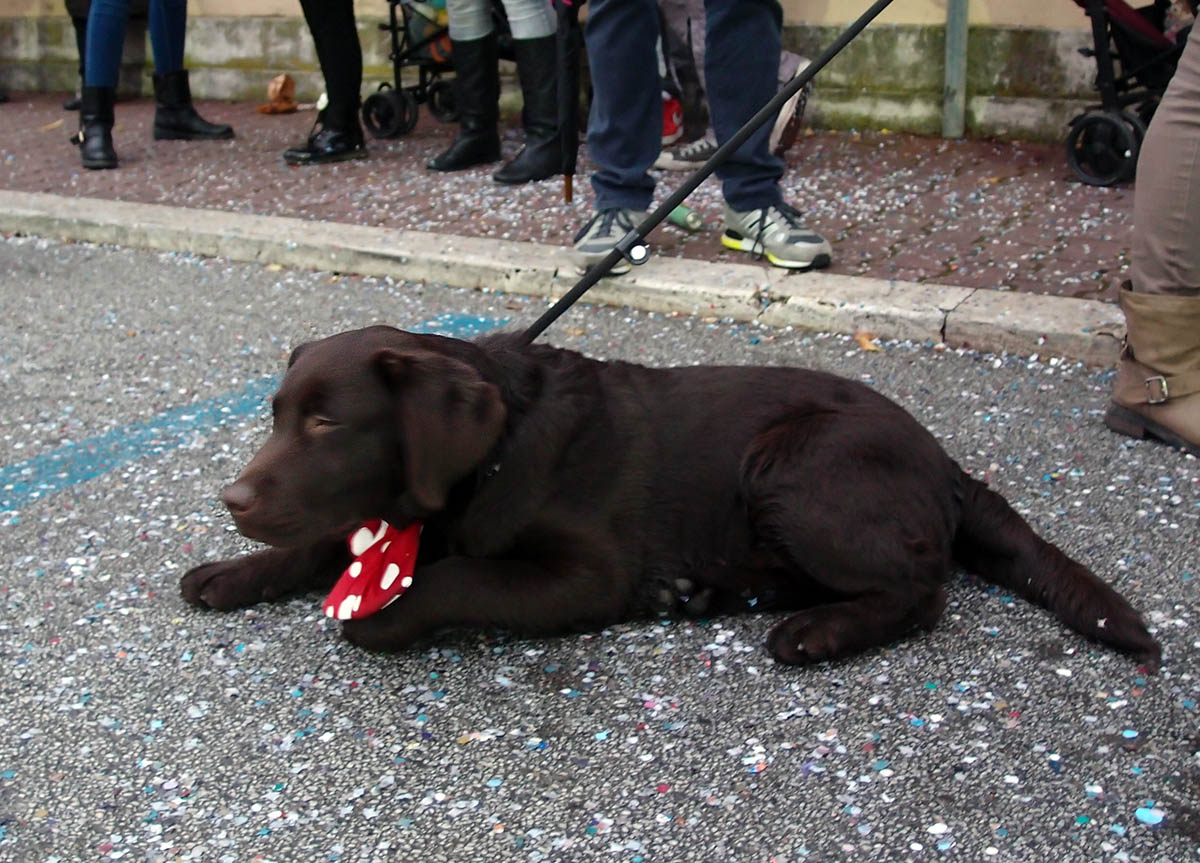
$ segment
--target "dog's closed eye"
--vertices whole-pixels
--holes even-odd
[[[312,414],[305,417],[304,425],[306,433],[315,434],[325,433],[341,426],[342,424],[328,416],[320,414]]]

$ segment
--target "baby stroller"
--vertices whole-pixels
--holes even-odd
[[[417,124],[419,104],[428,104],[430,112],[442,122],[452,122],[456,117],[451,81],[442,79],[444,74],[452,71],[450,38],[444,22],[445,12],[428,3],[411,0],[388,0],[389,22],[378,26],[390,35],[391,47],[389,58],[393,63],[394,82],[382,82],[376,92],[367,97],[362,106],[363,124],[373,136],[379,138],[395,138],[408,134]],[[407,86],[401,83],[402,69],[416,66],[418,74],[417,83]]]
[[[1068,162],[1074,174],[1086,184],[1107,186],[1133,177],[1143,136],[1181,55],[1191,25],[1174,33],[1171,24],[1173,0],[1156,0],[1150,5],[1134,9],[1121,0],[1074,0],[1091,18],[1094,47],[1081,49],[1082,55],[1096,58],[1097,71],[1096,86],[1102,102],[1071,120],[1066,145]],[[1186,0],[1194,16],[1200,0]]]
[[[365,128],[376,138],[396,138],[409,134],[417,124],[419,104],[427,104],[431,113],[441,122],[454,122],[457,118],[452,81],[442,77],[453,70],[452,49],[447,27],[444,0],[388,0],[389,21],[378,26],[390,35],[391,47],[389,57],[393,65],[393,82],[382,82],[375,93],[367,97],[362,106],[362,117]],[[501,44],[500,55],[508,60],[512,57],[508,24],[498,3],[491,4],[492,15]],[[402,69],[416,66],[417,83],[405,86],[401,83]]]

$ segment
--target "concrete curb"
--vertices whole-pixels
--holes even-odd
[[[775,267],[655,257],[625,276],[604,280],[587,293],[588,302],[628,305],[641,310],[678,313],[849,334],[866,331],[880,337],[939,342],[986,351],[1063,356],[1102,366],[1115,363],[1125,324],[1117,306],[1096,301],[844,276],[818,272],[792,275]],[[564,248],[538,244],[85,198],[0,190],[0,231],[284,265],[553,297],[564,294],[578,279]]]

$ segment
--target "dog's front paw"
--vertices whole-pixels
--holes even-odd
[[[255,604],[266,599],[260,580],[245,559],[235,559],[200,565],[190,570],[181,579],[180,587],[183,598],[191,604],[223,611],[231,610]]]

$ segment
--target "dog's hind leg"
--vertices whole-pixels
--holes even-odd
[[[820,594],[822,604],[812,605],[777,624],[768,636],[768,649],[783,664],[800,664],[836,659],[867,648],[887,644],[917,629],[931,629],[943,613],[946,602],[944,583],[948,569],[943,554],[938,555],[928,541],[907,538],[900,524],[876,525],[868,538],[855,536],[855,528],[812,530],[795,530],[779,538],[778,552],[790,559],[799,578]],[[857,518],[849,524],[862,524]]]
[[[767,636],[767,647],[779,662],[790,665],[811,663],[835,659],[875,646],[885,645],[919,628],[929,629],[940,616],[946,601],[944,589],[939,585],[930,594],[908,597],[885,593],[866,595],[797,612],[776,625]]]
[[[835,411],[790,418],[768,429],[753,442],[743,462],[742,486],[755,543],[791,571],[794,584],[807,585],[817,602],[777,624],[768,637],[768,648],[781,663],[798,664],[835,659],[873,646],[887,644],[918,628],[931,628],[944,610],[955,509],[953,464],[915,423],[897,411],[884,416],[848,417]]]

